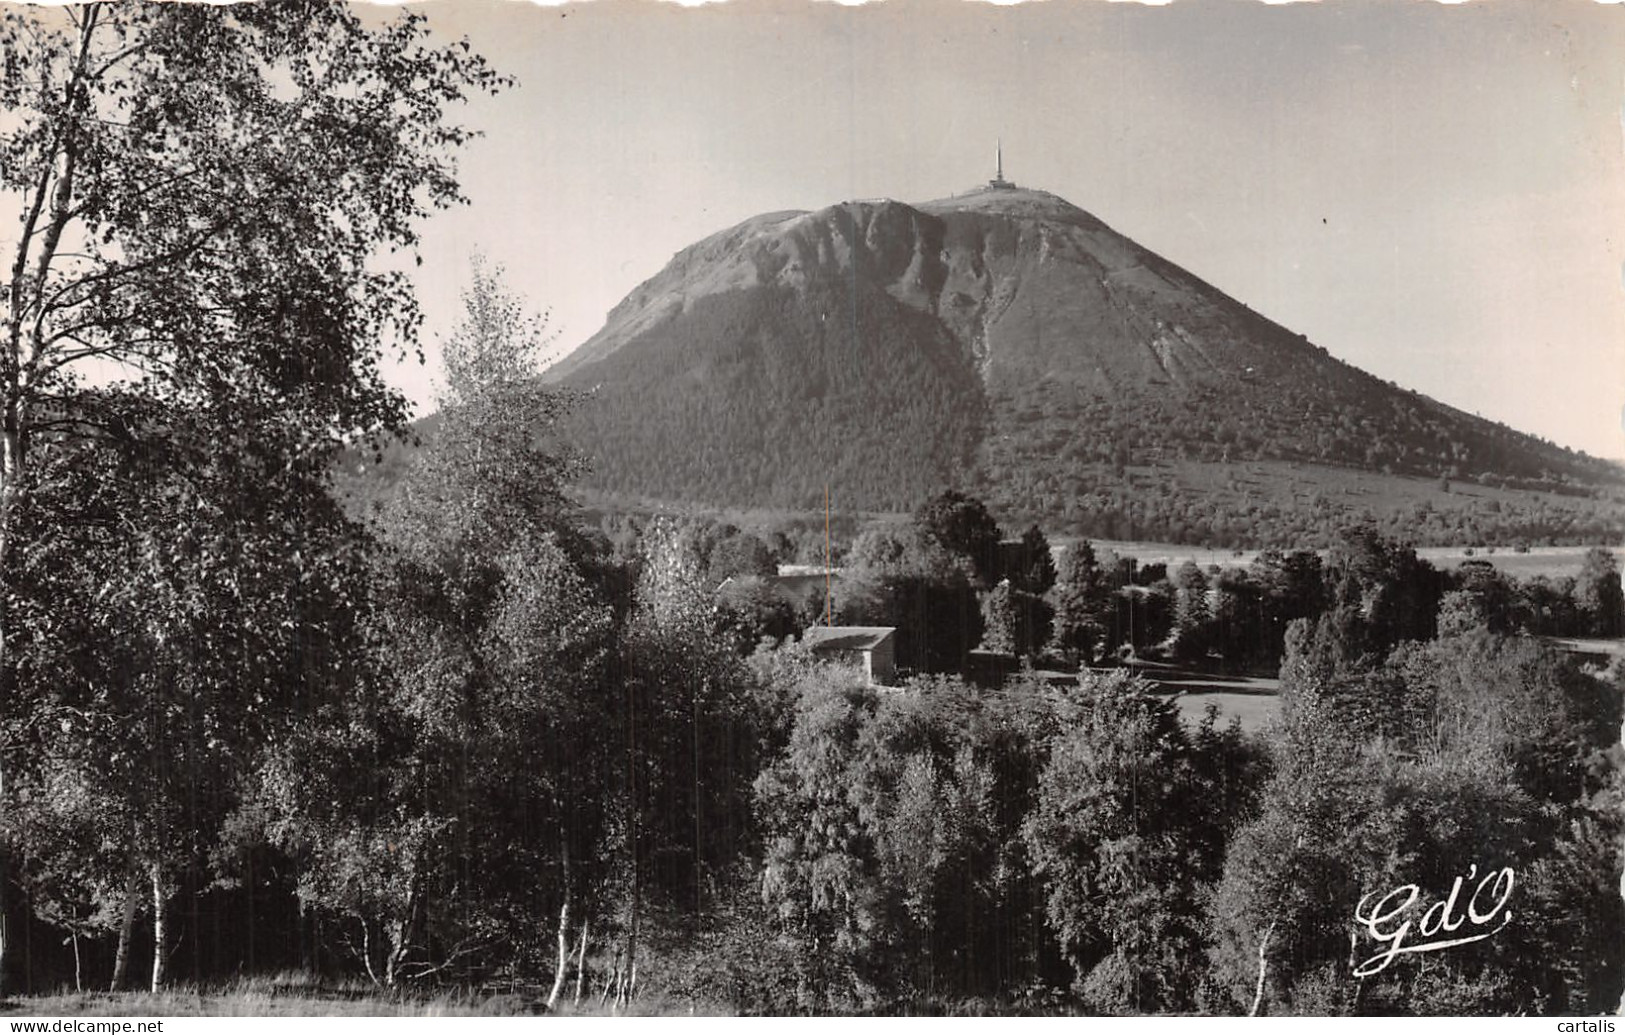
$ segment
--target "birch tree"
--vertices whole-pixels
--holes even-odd
[[[72,597],[69,588],[88,586],[84,564],[53,564],[49,555],[122,524],[122,542],[148,544],[143,560],[101,573],[104,586],[133,588],[144,578],[176,592],[126,595],[129,605],[153,602],[119,630],[141,646],[147,682],[127,683],[123,691],[150,702],[149,718],[211,689],[238,653],[211,659],[198,640],[177,639],[206,627],[229,640],[228,598],[246,582],[288,577],[290,565],[252,563],[301,541],[300,505],[315,498],[336,449],[359,434],[400,424],[404,403],[380,379],[380,349],[414,352],[418,315],[404,274],[377,260],[391,251],[411,254],[422,216],[458,201],[454,152],[471,134],[445,119],[450,105],[504,83],[466,44],[434,48],[418,15],[372,30],[341,5],[309,0],[226,6],[130,3],[8,9],[0,22],[0,201],[18,214],[0,271],[0,794],[8,772],[29,765],[48,696],[38,663],[61,615],[86,611],[87,626],[110,627],[113,593]],[[109,452],[171,465],[159,476],[133,481],[156,505],[134,514],[127,498],[98,507],[100,487],[79,475]],[[250,500],[269,505],[271,537],[252,547],[245,525],[213,544],[204,514],[238,514]],[[149,859],[157,914],[170,884],[154,847]],[[4,907],[0,904],[0,975],[5,971]],[[255,711],[238,700],[214,714]],[[169,536],[142,520],[163,515]]]
[[[534,361],[546,340],[545,323],[502,283],[500,271],[477,265],[463,323],[445,345],[447,389],[437,427],[379,521],[367,614],[373,665],[265,780],[274,840],[305,860],[300,896],[342,918],[361,967],[381,984],[469,974],[516,959],[551,971],[558,991],[585,911],[581,902],[602,823],[603,754],[594,747],[609,725],[605,668],[614,646],[614,615],[578,563],[585,547],[565,485],[579,463],[553,433],[567,400],[534,379]]]

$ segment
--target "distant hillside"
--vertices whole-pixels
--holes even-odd
[[[945,484],[975,488],[999,514],[1081,534],[1134,532],[1194,539],[1215,535],[1206,507],[1224,496],[1213,488],[1235,464],[1289,464],[1336,482],[1348,471],[1480,486],[1555,499],[1563,535],[1600,538],[1625,532],[1615,499],[1625,481],[1620,468],[1469,415],[1356,370],[1055,196],[1040,191],[986,189],[918,206],[882,200],[760,216],[694,244],[614,309],[602,330],[547,373],[548,378],[592,393],[573,421],[573,435],[595,462],[590,487],[605,492],[724,506],[813,509],[829,482],[853,510],[905,510]],[[1225,514],[1223,539],[1275,539],[1292,522]],[[1353,516],[1362,511],[1334,493],[1313,505]],[[1555,535],[1525,521],[1517,535]],[[1302,501],[1258,500],[1294,510]]]

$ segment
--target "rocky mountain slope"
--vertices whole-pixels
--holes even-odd
[[[917,206],[882,200],[758,216],[688,247],[612,311],[603,329],[546,373],[549,379],[589,393],[572,423],[577,442],[594,458],[594,488],[635,497],[795,510],[817,508],[828,482],[850,510],[904,510],[945,484],[973,488],[1007,516],[1088,532],[1103,511],[1123,508],[1160,469],[1185,497],[1114,532],[1182,537],[1193,533],[1167,517],[1201,503],[1207,465],[1291,464],[1295,470],[1360,471],[1560,495],[1589,513],[1621,482],[1621,469],[1469,415],[1360,372],[1049,192],[991,187]],[[1077,500],[1091,494],[1098,502],[1080,515]]]

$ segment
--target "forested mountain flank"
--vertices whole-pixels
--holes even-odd
[[[604,328],[544,376],[588,393],[573,420],[575,438],[594,463],[587,485],[614,493],[733,506],[813,509],[827,483],[839,484],[845,506],[860,510],[903,510],[945,485],[973,485],[1001,514],[1106,535],[1105,519],[1171,537],[1215,538],[1212,525],[1189,517],[1190,501],[1212,497],[1186,467],[1278,462],[1568,496],[1561,532],[1618,533],[1596,496],[1622,485],[1618,467],[1469,415],[1361,372],[1139,245],[1059,197],[1040,191],[985,189],[915,207],[891,201],[850,202],[810,213],[773,213],[746,221],[687,248],[613,310]],[[1132,467],[1177,487],[1180,500],[1159,508],[1131,507]],[[1081,513],[1075,500],[1090,493],[1100,497]],[[1534,520],[1517,533],[1544,535]]]

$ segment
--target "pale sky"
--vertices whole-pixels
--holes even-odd
[[[1078,0],[1002,6],[956,0],[891,0],[853,8],[829,3],[739,2],[694,8],[613,0],[546,8],[511,0],[448,0],[420,6],[449,37],[464,34],[520,87],[464,109],[463,120],[488,134],[465,152],[462,179],[473,204],[430,223],[419,281],[431,338],[453,327],[475,249],[507,267],[512,285],[553,315],[561,353],[599,330],[607,310],[689,243],[758,213],[881,196],[919,203],[969,188],[991,177],[994,139],[1003,137],[1008,179],[1054,192],[1348,362],[1461,408],[1594,454],[1625,458],[1625,134],[1625,8],[1588,2],[1479,0],[1467,5],[1341,0],[1280,6],[1233,0],[1182,0],[1160,7]],[[431,397],[428,374],[413,365],[396,371],[396,382],[418,401]]]

